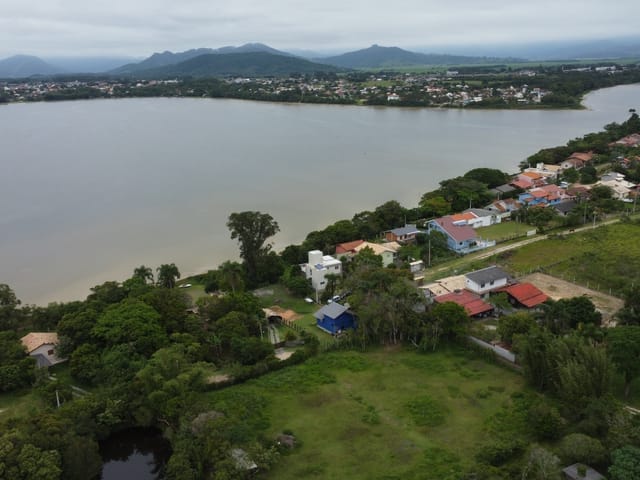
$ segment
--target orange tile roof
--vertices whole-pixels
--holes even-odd
[[[357,241],[353,241],[339,244],[336,247],[336,254],[347,253],[354,251],[355,248],[365,242],[363,241],[365,240],[355,240]]]
[[[534,180],[537,180],[543,178],[543,176],[535,172],[525,172],[520,175],[528,177]]]
[[[435,297],[434,301],[440,304],[442,303],[451,302],[455,303],[463,307],[469,316],[475,316],[493,310],[492,306],[484,301],[480,296],[466,290],[461,290]]]
[[[532,308],[544,302],[549,298],[549,297],[531,283],[522,283],[520,284],[515,284],[508,287],[503,290],[522,304],[529,308]]]
[[[23,344],[29,353],[30,353],[39,347],[46,344],[58,344],[58,337],[57,333],[53,332],[32,332],[21,338],[22,345]]]
[[[451,219],[455,222],[471,220],[472,220],[478,217],[477,216],[471,212],[468,212],[464,213],[460,213],[451,215]]]

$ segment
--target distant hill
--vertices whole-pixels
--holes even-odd
[[[69,56],[61,57],[43,57],[43,60],[64,72],[73,73],[100,73],[109,71],[129,63],[140,61],[140,58],[128,57],[113,57],[105,56],[93,57],[81,56],[75,57]]]
[[[412,52],[396,47],[385,47],[373,45],[366,49],[346,53],[341,55],[316,59],[314,61],[346,68],[386,68],[408,66],[441,65],[472,64],[479,64],[512,61],[517,61],[517,59],[463,56],[440,54],[427,54]]]
[[[63,72],[61,69],[44,61],[38,57],[25,55],[16,55],[0,61],[0,78],[24,78],[36,75],[49,75]]]
[[[204,54],[177,64],[135,72],[136,77],[147,78],[162,78],[192,76],[197,77],[220,76],[286,76],[294,73],[305,74],[310,74],[318,72],[337,72],[342,70],[334,66],[316,63],[300,58],[263,52],[248,52],[250,53]]]
[[[193,49],[182,52],[175,53],[168,51],[157,53],[138,63],[131,63],[112,70],[110,73],[117,74],[124,74],[140,72],[170,65],[175,65],[200,56],[210,54],[223,54],[246,53],[264,52],[277,55],[290,56],[288,53],[279,51],[261,43],[248,43],[238,47],[230,46],[222,47],[218,49],[204,48]]]

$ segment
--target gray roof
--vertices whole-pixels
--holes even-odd
[[[406,226],[390,230],[390,232],[397,236],[408,235],[420,233],[422,233],[422,231],[417,228],[415,224],[408,224]]]
[[[335,319],[346,311],[347,311],[347,307],[344,306],[336,302],[333,302],[324,306],[314,314],[314,317],[321,320],[324,316],[328,316],[330,318]]]
[[[565,201],[557,204],[552,207],[556,209],[556,210],[564,214],[570,212],[578,205],[577,202],[576,202],[572,200],[568,200],[570,201]]]
[[[577,470],[581,464],[577,463],[567,467],[562,470],[568,478],[578,480],[604,480],[605,477],[595,470],[586,465],[584,465],[586,468],[586,472],[585,476],[579,476]]]
[[[500,268],[496,266],[492,266],[483,269],[468,273],[466,275],[467,278],[480,285],[505,278],[509,278],[509,275],[505,271]]]
[[[469,208],[471,209],[467,209],[462,213],[466,213],[470,212],[474,214],[479,217],[495,216],[495,212],[486,209],[474,208]]]
[[[515,188],[509,184],[504,184],[491,189],[491,191],[494,191],[502,193],[507,193],[512,192],[516,190],[516,188]]]

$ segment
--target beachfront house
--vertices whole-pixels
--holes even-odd
[[[495,241],[488,241],[480,239],[473,228],[467,224],[465,220],[456,221],[454,216],[445,216],[428,222],[428,233],[434,230],[444,234],[447,240],[447,244],[450,249],[458,253],[465,254],[495,245]]]
[[[327,275],[331,274],[340,276],[342,272],[342,262],[339,260],[329,255],[323,255],[323,252],[318,250],[308,251],[308,263],[301,265],[301,269],[305,274],[306,278],[311,280],[312,286],[317,292],[325,290],[327,283]]]

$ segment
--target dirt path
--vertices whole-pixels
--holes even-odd
[[[609,320],[624,304],[623,300],[608,295],[594,290],[589,289],[555,277],[541,273],[534,273],[519,279],[523,282],[530,282],[541,290],[551,298],[555,300],[580,296],[586,296],[592,300],[598,310],[602,312],[605,320]]]

